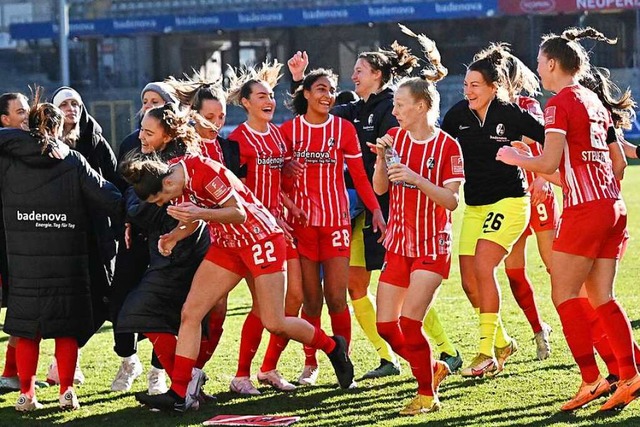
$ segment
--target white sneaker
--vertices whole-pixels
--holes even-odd
[[[32,411],[38,409],[42,409],[43,405],[38,402],[36,396],[30,397],[22,392],[19,396],[15,406],[16,411],[25,412]]]
[[[20,390],[20,387],[19,376],[7,377],[2,376],[1,378],[0,376],[0,390]]]
[[[244,395],[261,395],[260,391],[256,389],[249,377],[236,377],[231,380],[230,386],[230,391]]]
[[[112,391],[128,391],[130,390],[135,379],[141,375],[143,371],[142,365],[137,355],[134,354],[130,356],[123,358],[119,369],[112,383],[111,388]]]
[[[303,385],[315,385],[319,374],[319,370],[318,366],[305,365],[301,374],[298,379],[298,384]]]
[[[192,378],[187,387],[185,398],[185,410],[191,409],[198,410],[200,402],[198,397],[199,397],[202,388],[208,379],[205,373],[201,369],[197,368],[192,368]]]
[[[537,352],[537,356],[538,360],[544,360],[550,356],[551,352],[550,344],[549,340],[552,329],[549,325],[545,323],[541,323],[542,328],[539,332],[534,335],[534,340],[536,344]]]
[[[266,384],[271,386],[275,389],[280,391],[287,392],[292,391],[296,389],[295,385],[292,384],[285,379],[276,369],[267,372],[263,372],[259,371],[257,375],[258,381],[262,384]]]
[[[46,382],[52,385],[60,384],[58,368],[57,361],[55,357],[54,357],[49,367],[46,379]],[[74,373],[74,377],[73,382],[76,385],[82,385],[85,381],[85,377],[81,370],[80,365],[80,354],[79,352]]]
[[[166,393],[168,390],[166,383],[166,371],[152,366],[147,375],[148,385],[148,395],[157,395]]]
[[[70,386],[64,393],[59,396],[59,405],[62,410],[76,410],[80,407],[78,399],[74,389]]]

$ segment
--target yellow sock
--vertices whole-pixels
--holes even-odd
[[[480,341],[479,352],[488,356],[494,356],[494,345],[499,316],[498,313],[480,313]]]
[[[498,314],[498,323],[495,340],[495,347],[501,348],[505,347],[509,345],[511,341],[511,339],[504,328],[503,322],[502,322],[500,314]]]
[[[423,322],[423,328],[432,343],[436,345],[438,354],[443,352],[449,355],[455,356],[456,352],[455,348],[449,339],[440,321],[436,310],[432,307],[427,313]]]
[[[380,358],[391,362],[396,363],[396,359],[388,343],[378,334],[376,324],[376,315],[372,297],[371,295],[367,294],[366,296],[356,300],[352,300],[352,305],[354,309],[354,313],[357,320],[367,337],[374,346]]]

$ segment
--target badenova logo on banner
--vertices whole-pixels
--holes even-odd
[[[18,210],[17,213],[17,220],[22,221],[35,222],[35,228],[67,228],[74,229],[76,224],[67,222],[67,215],[64,213],[51,213],[31,211],[32,212],[22,212]]]

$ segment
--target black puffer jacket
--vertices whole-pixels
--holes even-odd
[[[13,336],[33,338],[39,335],[45,338],[73,336],[82,346],[95,331],[89,270],[89,236],[91,232],[90,209],[121,220],[123,212],[123,199],[116,187],[99,176],[81,155],[73,151],[62,161],[41,156],[39,143],[27,132],[15,128],[0,131],[0,186],[2,198],[8,260],[10,267],[9,280],[10,284],[9,301],[4,331]]]

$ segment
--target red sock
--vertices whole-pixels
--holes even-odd
[[[395,353],[399,355],[403,358],[408,361],[410,357],[406,347],[405,337],[400,327],[399,321],[394,321],[392,322],[377,322],[376,325],[378,333],[383,339],[389,343]]]
[[[602,327],[600,319],[596,312],[585,297],[583,304],[588,317],[588,322],[591,327],[591,334],[594,348],[605,363],[609,374],[619,377],[619,370],[617,361],[612,349],[608,338]]]
[[[20,383],[20,391],[30,397],[35,395],[35,377],[38,363],[40,338],[35,339],[19,338],[16,348],[16,359]]]
[[[337,313],[329,313],[331,321],[332,331],[334,335],[338,335],[344,337],[347,342],[348,349],[350,347],[351,337],[351,318],[348,306],[343,312]]]
[[[5,358],[5,366],[2,375],[4,377],[16,377],[18,372],[16,362],[16,347],[7,344],[7,348]]]
[[[174,362],[176,349],[177,339],[175,335],[167,333],[154,333],[148,332],[143,334],[148,338],[152,345],[155,353],[162,366],[165,370],[169,378],[173,380]]]
[[[260,369],[263,372],[268,372],[272,370],[276,369],[279,360],[282,353],[286,347],[289,341],[289,337],[279,336],[274,334],[270,334],[270,339],[262,365]],[[285,316],[288,317],[298,317],[296,316]]]
[[[225,317],[216,316],[212,313],[209,317],[208,330],[208,336],[203,336],[201,341],[200,350],[195,366],[200,369],[202,369],[206,363],[210,360],[220,340],[223,330],[223,324],[225,320]]]
[[[596,308],[596,312],[601,322],[602,327],[607,335],[617,361],[621,380],[629,379],[635,376],[638,372],[635,364],[633,350],[633,341],[631,329],[629,321],[624,311],[614,298]]]
[[[536,303],[535,302],[533,288],[524,268],[518,268],[514,269],[505,269],[514,298],[524,313],[535,335],[542,330],[541,321]]]
[[[192,376],[192,370],[195,365],[195,360],[178,355],[176,355],[175,358],[173,370],[173,375],[171,389],[179,396],[183,398],[185,397],[188,384],[191,380]]]
[[[418,383],[418,394],[430,396],[434,395],[432,380],[433,374],[432,369],[432,364],[431,349],[427,339],[424,334],[422,326],[422,322],[401,316],[399,320],[400,328],[405,338],[405,346],[410,359],[411,370]]]
[[[310,346],[304,345],[303,349],[305,356],[305,366],[312,366],[317,367],[318,365],[316,354],[316,350],[314,346]],[[307,315],[303,308],[301,312],[301,318],[305,320],[317,329],[321,328],[321,316],[316,316],[318,317]],[[315,334],[314,337],[315,340]]]
[[[594,382],[600,374],[595,359],[590,329],[588,322],[588,308],[585,306],[590,304],[583,298],[575,298],[565,301],[556,308],[562,324],[565,337],[572,354],[580,370],[583,381],[590,383]]]
[[[336,346],[336,342],[330,337],[319,327],[315,327],[315,330],[313,338],[309,346],[314,349],[314,361],[315,359],[315,350],[319,349],[328,354],[334,350]],[[312,366],[317,366],[317,361],[315,365],[309,365]],[[305,363],[306,366],[306,360]]]
[[[72,337],[60,337],[55,339],[55,357],[57,361],[60,385],[60,394],[64,394],[69,387],[73,387],[74,374],[78,356],[78,344],[76,338]]]
[[[242,329],[239,354],[238,366],[236,374],[236,377],[245,377],[250,376],[252,361],[259,347],[264,328],[260,318],[251,312],[247,316]]]

